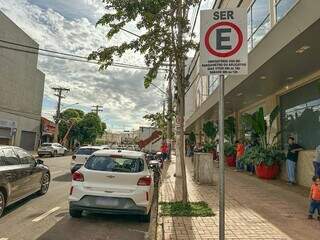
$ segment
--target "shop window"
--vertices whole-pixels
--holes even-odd
[[[293,136],[301,146],[302,146],[306,149],[315,149],[320,143],[320,80],[314,82],[297,89],[285,95],[280,98],[281,108],[281,117],[282,139],[283,147],[286,148],[287,146],[287,140],[289,136]]]
[[[276,3],[276,13],[277,21],[278,21],[284,17],[295,4],[296,4],[298,0],[277,0]]]

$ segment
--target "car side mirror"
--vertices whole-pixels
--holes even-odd
[[[36,159],[36,165],[41,165],[45,162],[44,161],[40,159]]]

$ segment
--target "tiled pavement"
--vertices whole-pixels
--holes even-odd
[[[265,181],[249,175],[245,173],[239,173],[227,168],[226,171],[226,229],[225,233],[226,239],[263,239],[267,240],[276,239],[281,239],[316,240],[320,239],[320,222],[306,219],[306,214],[308,206],[308,190],[301,187],[291,187],[280,181],[275,180],[269,181]],[[189,201],[206,201],[216,214],[214,217],[163,217],[159,214],[157,240],[181,239],[218,239],[218,184],[217,179],[214,186],[210,186],[198,185],[193,182],[191,176],[192,169],[190,159],[187,159],[187,174]],[[174,177],[175,167],[175,160],[174,158],[163,178],[163,182],[160,190],[159,201],[168,202],[177,200],[181,200],[181,178]],[[216,179],[218,174],[218,168],[216,168]]]

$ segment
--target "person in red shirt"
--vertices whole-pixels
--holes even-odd
[[[163,142],[163,143],[160,150],[162,154],[163,161],[164,161],[166,160],[168,156],[169,148],[166,142]]]
[[[318,176],[314,177],[313,178],[313,183],[311,187],[310,194],[310,201],[309,214],[308,218],[311,219],[312,219],[316,209],[318,212],[318,216],[317,218],[320,222],[320,177]]]
[[[242,171],[244,167],[243,168],[243,164],[240,162],[240,158],[244,155],[245,151],[245,145],[240,141],[236,141],[236,171]]]

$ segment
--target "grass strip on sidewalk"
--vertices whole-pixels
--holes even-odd
[[[180,200],[179,202],[160,202],[159,204],[161,208],[161,215],[164,216],[178,216],[199,217],[206,217],[213,216],[215,215],[209,207],[207,203],[202,201],[200,202],[188,202],[187,204],[183,204]]]

